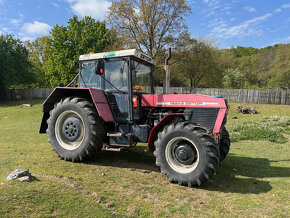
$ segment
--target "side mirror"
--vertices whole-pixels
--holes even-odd
[[[73,67],[78,68],[79,68],[79,63],[75,61],[73,61]]]
[[[61,82],[60,81],[57,85],[57,87],[64,87],[64,84]]]
[[[99,75],[103,75],[104,71],[104,60],[100,59],[97,61],[96,72],[96,74]]]

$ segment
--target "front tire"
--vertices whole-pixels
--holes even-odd
[[[205,129],[190,122],[179,122],[166,126],[163,131],[158,134],[158,139],[155,143],[156,150],[154,152],[156,159],[156,165],[160,167],[161,173],[166,175],[170,182],[176,182],[180,185],[186,185],[190,187],[194,185],[200,185],[208,181],[214,174],[219,164],[219,151],[213,138],[209,135]]]
[[[50,117],[47,121],[48,127],[49,142],[51,143],[53,149],[59,156],[61,158],[68,161],[82,161],[93,156],[102,148],[104,135],[103,121],[98,115],[93,105],[84,98],[74,97],[69,97],[63,99],[55,105],[53,110],[50,111]]]
[[[224,127],[221,133],[220,148],[220,162],[224,160],[228,154],[230,149],[230,143],[231,145],[230,138],[230,137],[228,132]]]

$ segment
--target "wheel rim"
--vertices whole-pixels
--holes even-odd
[[[167,162],[173,170],[174,170],[179,173],[183,173],[184,174],[192,172],[197,166],[199,162],[199,157],[198,150],[196,146],[192,141],[187,138],[183,137],[178,137],[171,139],[168,143],[165,150],[165,155]]]
[[[85,133],[85,128],[84,123],[81,117],[77,112],[70,110],[61,113],[58,117],[56,121],[55,128],[55,132],[56,138],[61,147],[62,147],[67,150],[74,150],[78,148],[80,146],[84,139]]]

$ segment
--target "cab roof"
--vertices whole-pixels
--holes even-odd
[[[151,64],[155,64],[154,59],[147,55],[143,53],[136,49],[131,49],[127,50],[113,51],[108,52],[98,53],[89,54],[81,55],[79,58],[80,61],[91,60],[106,58],[123,57],[129,56],[133,56],[146,62]]]

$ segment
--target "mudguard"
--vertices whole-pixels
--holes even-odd
[[[58,102],[63,98],[76,96],[85,98],[94,103],[96,109],[100,117],[106,122],[114,122],[114,119],[112,113],[105,95],[103,90],[90,88],[84,88],[62,87],[58,87],[53,90],[53,91],[45,101],[43,104],[43,112],[44,112],[40,129],[39,133],[46,133],[47,127],[48,127],[47,122],[46,122],[50,115],[49,114],[50,110],[54,109],[54,104]]]

